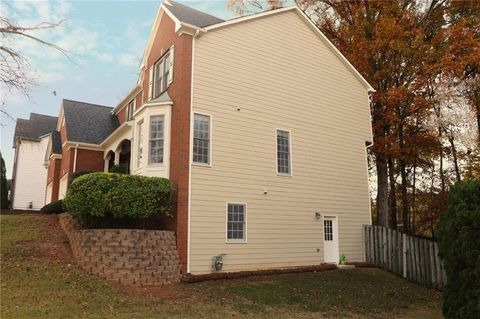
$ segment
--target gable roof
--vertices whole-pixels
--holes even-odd
[[[219,23],[224,22],[224,20],[214,16],[192,8],[171,0],[166,0],[163,4],[168,11],[176,17],[180,22],[202,28],[215,24]]]
[[[171,0],[166,0],[159,7],[152,29],[150,37],[146,47],[141,65],[141,69],[145,60],[151,49],[153,38],[158,28],[158,24],[164,11],[175,21],[176,26],[174,31],[178,31],[182,24],[197,31],[193,37],[200,37],[205,33],[221,28],[239,24],[244,22],[289,11],[294,11],[317,35],[342,62],[362,84],[366,88],[368,92],[375,92],[375,90],[338,49],[320,30],[302,10],[297,5],[293,6],[276,9],[253,14],[232,19],[226,21],[208,14],[202,12]],[[141,74],[138,81],[141,82]]]
[[[35,113],[31,113],[29,119],[18,118],[16,123],[14,136],[13,147],[15,147],[15,143],[17,139],[26,139],[30,140],[37,141],[43,136],[55,130],[57,122],[57,117],[39,114]]]
[[[119,125],[118,119],[112,114],[112,107],[64,99],[62,102],[63,112],[65,119],[65,124],[68,141],[75,142],[93,144],[99,144],[115,130]]]

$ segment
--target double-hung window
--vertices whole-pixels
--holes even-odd
[[[138,137],[137,152],[137,167],[139,167],[142,165],[143,153],[142,155],[143,149],[143,121],[137,124]]]
[[[246,205],[242,204],[228,203],[227,206],[227,241],[232,242],[246,242]]]
[[[172,76],[171,72],[173,72],[172,67],[173,60],[172,59],[172,54],[171,49],[159,60],[155,63],[154,68],[154,98],[158,97],[163,91],[165,91],[171,81]]]
[[[164,115],[157,115],[155,116],[151,116],[150,119],[149,145],[149,164],[159,164],[163,163],[164,145]]]
[[[198,114],[194,114],[194,126],[193,149],[193,162],[195,163],[209,165],[210,163],[210,116],[206,115]]]
[[[287,175],[291,175],[291,157],[290,152],[291,154],[290,145],[290,132],[282,130],[277,130],[277,170],[278,174]]]
[[[134,115],[133,115],[135,111],[136,106],[135,99],[132,99],[134,100],[130,101],[127,107],[126,120],[127,121],[133,120],[134,119]]]

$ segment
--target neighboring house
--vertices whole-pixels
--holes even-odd
[[[297,7],[290,7],[225,21],[169,0],[160,6],[145,50],[138,81],[129,94],[112,110],[86,104],[71,105],[78,122],[89,126],[78,130],[70,127],[69,104],[78,102],[64,101],[59,117],[62,155],[51,150],[49,172],[53,198],[57,187],[62,195],[68,184],[68,175],[75,171],[107,168],[116,163],[128,164],[131,174],[167,177],[177,186],[177,209],[175,221],[169,227],[176,232],[178,249],[183,273],[203,274],[212,272],[212,257],[225,253],[223,272],[313,265],[325,262],[337,262],[341,253],[351,261],[365,261],[361,226],[371,223],[368,188],[366,147],[372,143],[369,94],[373,89],[343,56]],[[83,113],[95,109],[103,115],[93,118]],[[54,174],[58,164],[61,172]],[[95,137],[84,138],[87,133]]]
[[[12,174],[12,184],[10,193],[11,205],[14,210],[38,210],[44,206],[45,202],[45,189],[47,172],[43,166],[45,153],[50,133],[55,129],[57,118],[55,117],[32,113],[29,119],[17,119],[14,136],[13,146],[15,149],[14,162]]]
[[[103,149],[99,144],[120,126],[116,117],[112,115],[112,108],[105,106],[63,99],[60,109],[59,117],[54,130],[50,136],[47,149],[44,154],[46,165],[48,169],[48,175],[46,183],[46,201],[47,203],[64,198],[73,173],[81,171],[103,171],[105,168],[104,154]]]

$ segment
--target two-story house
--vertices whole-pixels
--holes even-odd
[[[107,170],[113,163],[126,163],[132,174],[167,177],[176,185],[178,192],[176,218],[170,229],[175,230],[183,273],[203,274],[212,272],[212,257],[224,253],[224,271],[236,271],[305,266],[338,261],[340,253],[352,261],[364,261],[362,225],[371,223],[368,188],[366,146],[372,143],[369,94],[373,89],[337,49],[296,6],[225,21],[172,1],[165,1],[159,8],[143,58],[138,81],[129,94],[113,109],[89,105],[86,109],[94,109],[103,115],[84,121],[80,110],[77,119],[89,128],[79,128],[77,137],[69,131],[68,101],[64,101],[57,128],[62,142],[62,154],[50,153],[49,177],[57,164],[62,168],[55,185],[51,177],[52,189],[66,189],[69,180],[63,176],[81,169]],[[95,138],[81,139],[86,130],[94,132]],[[93,126],[108,126],[99,134]]]
[[[31,113],[29,119],[17,118],[14,136],[13,147],[15,149],[14,162],[12,174],[12,183],[10,196],[12,209],[19,210],[38,210],[44,206],[45,202],[45,186],[47,177],[47,173],[43,166],[43,160],[51,132],[55,130],[55,126],[57,121],[56,117],[49,116],[33,113]]]

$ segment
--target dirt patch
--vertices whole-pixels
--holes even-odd
[[[37,240],[22,241],[18,243],[26,248],[29,248],[32,253],[31,257],[42,259],[46,259],[63,262],[67,264],[76,265],[76,261],[72,254],[70,246],[67,238],[60,226],[58,222],[57,216],[53,215],[43,217],[41,225],[40,226],[45,234],[45,238],[41,241]]]
[[[145,287],[129,286],[121,285],[120,287],[124,292],[130,296],[151,298],[164,300],[167,301],[172,301],[182,299],[185,297],[182,292],[177,285],[157,287]]]

